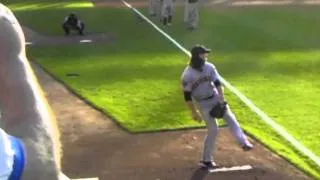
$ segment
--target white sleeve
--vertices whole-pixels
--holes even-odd
[[[6,133],[0,128],[0,160],[1,158],[0,165],[0,180],[7,180],[9,177],[13,169],[14,157],[14,151],[12,150],[10,140],[6,137],[8,137]]]
[[[211,74],[210,72],[211,78],[213,82],[217,80],[220,80],[220,76],[216,68],[213,64],[210,64],[210,70]]]
[[[183,91],[191,92],[192,90],[192,82],[190,77],[188,73],[185,71],[182,76],[182,79],[181,77]]]

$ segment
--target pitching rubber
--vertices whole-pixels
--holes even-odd
[[[254,168],[250,165],[242,165],[240,166],[225,167],[221,167],[212,169],[208,169],[208,172],[212,173],[223,172],[241,171],[246,171],[251,170]]]
[[[60,173],[60,180],[99,180],[99,178],[97,177],[89,178],[85,178],[71,179],[64,174],[62,173]]]

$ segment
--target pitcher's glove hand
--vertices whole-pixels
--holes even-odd
[[[223,118],[224,115],[227,109],[227,102],[225,101],[221,102],[220,102],[213,107],[210,111],[210,115],[214,118]]]

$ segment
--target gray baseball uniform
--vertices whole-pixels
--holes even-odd
[[[187,25],[188,28],[196,28],[198,26],[199,20],[198,2],[198,0],[186,0],[185,5],[184,21]]]
[[[161,16],[163,18],[168,18],[168,17],[173,15],[173,0],[164,0],[162,1]]]
[[[186,91],[191,92],[191,94],[193,101],[199,104],[201,114],[206,123],[208,131],[205,139],[203,157],[203,161],[212,161],[212,153],[214,149],[216,138],[218,134],[218,129],[217,120],[210,115],[210,110],[218,103],[220,98],[217,90],[213,82],[219,79],[219,75],[215,67],[212,63],[205,62],[201,72],[192,68],[191,66],[186,67],[182,75],[183,88],[185,92]],[[237,140],[241,146],[245,145],[249,143],[247,138],[241,129],[239,124],[235,116],[228,106],[223,118],[228,124],[231,131],[233,135]]]
[[[159,3],[157,2],[161,0],[149,0],[149,11],[150,15],[154,16],[157,15],[158,11],[158,5]]]

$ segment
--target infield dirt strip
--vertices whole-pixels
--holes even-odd
[[[65,174],[71,178],[99,177],[102,180],[214,180],[218,179],[229,180],[289,180],[312,179],[289,163],[271,152],[262,145],[252,140],[255,145],[255,149],[249,152],[243,152],[236,144],[227,128],[222,128],[218,137],[217,148],[215,155],[216,162],[223,166],[232,166],[249,165],[253,166],[253,170],[225,172],[208,173],[197,166],[198,161],[200,160],[204,136],[207,134],[205,129],[150,133],[136,134],[132,134],[123,130],[107,116],[86,103],[47,73],[36,64],[32,64],[33,68],[42,87],[57,118],[59,125],[63,147],[63,169]],[[27,37],[29,32],[25,32]],[[81,78],[80,76],[74,78]]]

